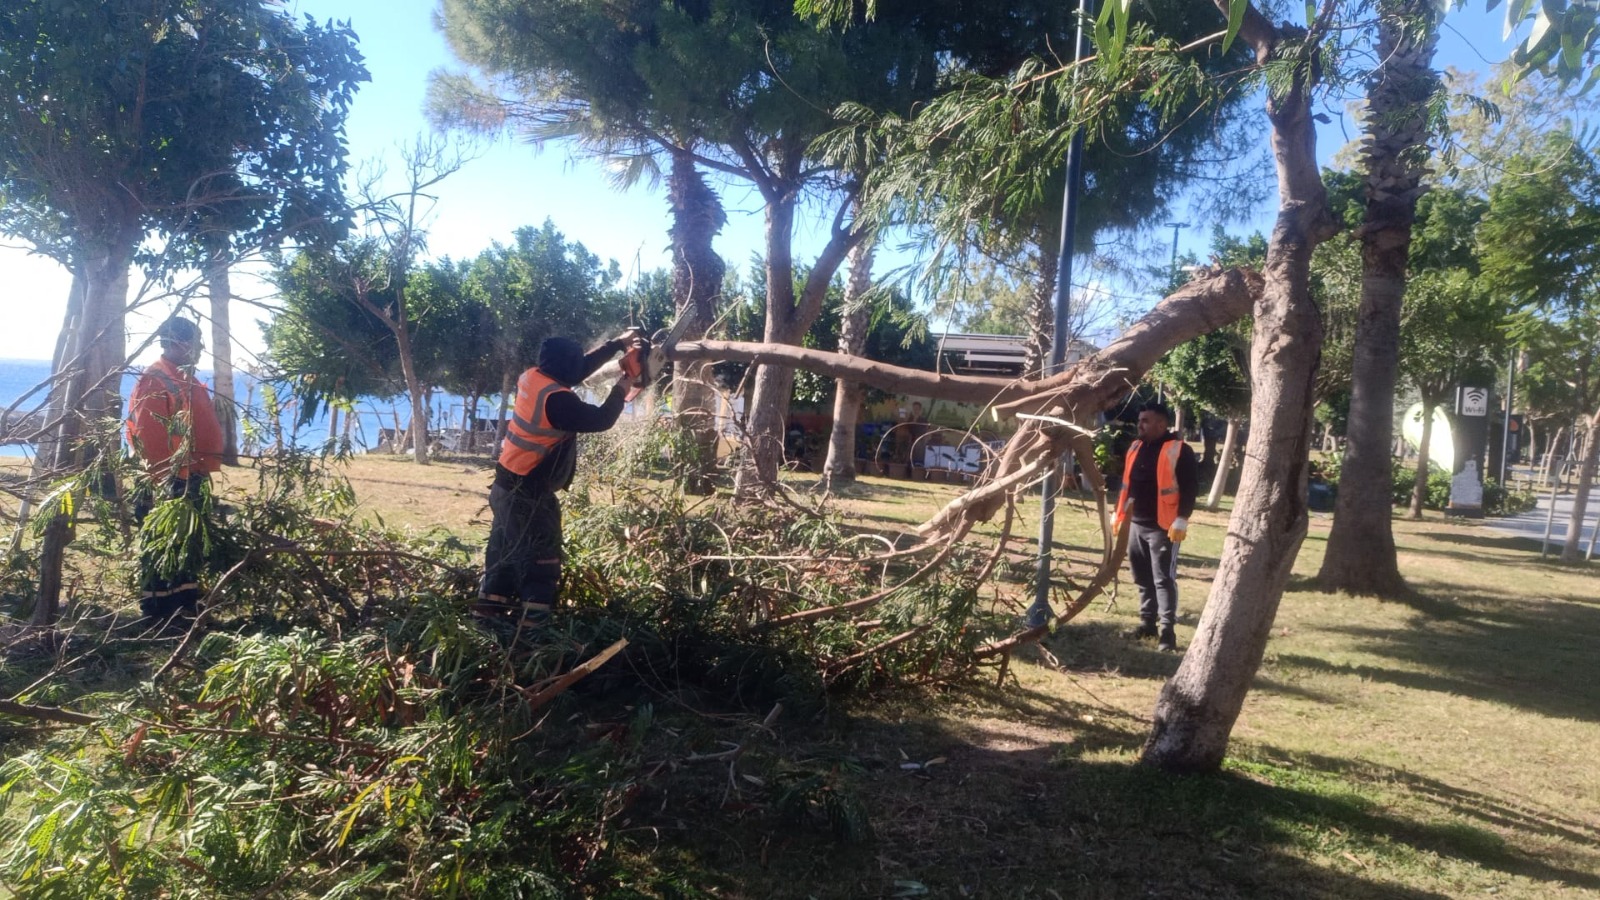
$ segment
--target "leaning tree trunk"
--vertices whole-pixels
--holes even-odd
[[[1413,519],[1421,519],[1426,498],[1428,493],[1433,413],[1436,404],[1424,395],[1422,406],[1422,430],[1418,446],[1417,470],[1415,474],[1408,516]]]
[[[1363,273],[1353,360],[1352,390],[1347,439],[1335,514],[1318,580],[1324,590],[1394,597],[1406,588],[1399,570],[1392,528],[1393,412],[1398,363],[1401,308],[1406,282],[1406,266],[1417,199],[1422,192],[1429,109],[1439,82],[1431,65],[1437,40],[1439,14],[1434,0],[1380,0],[1378,67],[1368,83],[1367,141],[1364,147],[1366,206],[1361,230]]]
[[[231,290],[228,256],[224,253],[217,253],[209,262],[204,272],[209,294],[212,325],[212,348],[214,384],[213,403],[223,435],[222,462],[227,465],[239,465],[237,410],[232,350],[230,316]]]
[[[84,286],[82,313],[78,320],[76,334],[69,338],[65,361],[70,371],[59,412],[51,474],[59,478],[82,468],[83,460],[80,444],[84,423],[120,418],[120,374],[126,362],[125,316],[129,274],[140,235],[131,227],[109,241],[86,250],[82,267]],[[65,549],[73,537],[73,518],[64,503],[53,511],[45,527],[41,544],[36,600],[30,624],[39,628],[53,624],[59,613]]]
[[[1057,255],[1041,243],[1039,251],[1039,270],[1029,302],[1027,316],[1028,333],[1024,345],[1023,379],[1037,379],[1045,376],[1053,338],[1054,326],[1054,313],[1052,304],[1057,286],[1059,259]]]
[[[1219,460],[1207,500],[1206,509],[1214,511],[1218,509],[1226,489],[1236,448],[1239,429],[1239,418],[1231,415],[1227,420],[1226,432]]]
[[[1579,545],[1586,515],[1587,504],[1600,460],[1600,409],[1591,418],[1584,442],[1585,449],[1573,502],[1573,507],[1561,558],[1563,562],[1578,562],[1582,557]]]
[[[831,430],[826,460],[823,470],[823,483],[830,490],[855,481],[856,431],[860,412],[865,396],[865,387],[856,380],[836,379]],[[864,352],[871,319],[870,310],[863,299],[870,288],[875,245],[869,238],[852,249],[849,259],[849,278],[846,288],[839,338],[839,353],[860,357]]]
[[[1241,481],[1209,599],[1181,665],[1162,690],[1142,757],[1145,763],[1176,772],[1214,771],[1221,765],[1233,727],[1262,658],[1276,611],[1309,523],[1306,505],[1314,384],[1322,336],[1321,318],[1309,290],[1310,259],[1315,246],[1336,231],[1317,164],[1308,70],[1301,67],[1291,84],[1267,100],[1281,204],[1266,258],[1264,291],[1256,304],[1252,346],[1251,426]],[[1270,59],[1281,36],[1253,7],[1248,7],[1240,33],[1262,66]],[[1216,0],[1226,13],[1227,0]]]
[[[695,167],[692,154],[685,150],[673,151],[668,194],[674,221],[669,230],[673,256],[673,296],[678,316],[691,316],[682,337],[691,340],[703,337],[714,322],[725,270],[724,262],[713,248],[713,239],[727,222],[721,202]],[[712,493],[718,435],[715,420],[716,396],[709,382],[710,370],[706,363],[693,362],[674,365],[672,392],[677,424],[683,429],[683,446],[692,448],[684,476],[684,489],[688,494],[705,495]]]

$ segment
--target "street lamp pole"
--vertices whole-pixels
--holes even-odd
[[[1189,227],[1190,223],[1184,222],[1168,222],[1165,226],[1173,229],[1173,236],[1170,269],[1169,270],[1169,280],[1176,281],[1179,234],[1181,229]]]
[[[1079,128],[1074,131],[1068,148],[1055,297],[1054,326],[1046,376],[1061,371],[1064,365],[1070,340],[1070,291],[1073,269],[1073,247],[1082,182],[1083,130]],[[1030,628],[1048,624],[1052,613],[1049,603],[1050,596],[1055,498],[1061,487],[1061,467],[1058,459],[1044,478],[1042,489],[1040,525],[1034,601],[1027,611],[1026,621]],[[1078,0],[1078,21],[1073,53],[1074,63],[1089,57],[1087,23],[1091,21],[1092,0]]]

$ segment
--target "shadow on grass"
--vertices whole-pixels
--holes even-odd
[[[1368,665],[1337,665],[1315,656],[1279,653],[1274,665],[1353,675],[1417,690],[1465,696],[1561,718],[1600,721],[1600,697],[1593,680],[1593,639],[1600,634],[1600,606],[1561,600],[1512,599],[1495,593],[1459,594],[1449,601],[1432,598],[1424,591],[1405,601],[1424,614],[1405,629],[1350,625],[1327,629],[1350,637],[1355,651],[1404,662],[1405,668]]]
[[[1567,817],[1552,808],[1518,804],[1513,801],[1458,787],[1412,771],[1371,762],[1265,747],[1260,754],[1280,764],[1291,766],[1307,766],[1364,783],[1404,785],[1412,795],[1425,799],[1460,815],[1479,820],[1486,825],[1510,830],[1537,833],[1591,847],[1600,846],[1600,825]],[[1592,875],[1579,883],[1589,886],[1600,886],[1600,876]]]
[[[870,843],[836,844],[815,833],[725,830],[697,861],[730,876],[742,896],[803,897],[1159,897],[1438,898],[1499,883],[1489,870],[1546,882],[1600,889],[1600,877],[1523,854],[1507,846],[1491,827],[1533,830],[1574,841],[1589,840],[1590,828],[1575,822],[1540,823],[1532,813],[1434,781],[1397,772],[1394,780],[1457,815],[1443,821],[1397,815],[1377,790],[1387,774],[1331,757],[1283,756],[1234,763],[1220,775],[1178,778],[1133,763],[1145,723],[1025,689],[977,692],[988,716],[944,720],[915,716],[851,722],[819,756],[850,759],[849,774],[837,788],[866,806],[876,835]],[[1441,859],[1466,867],[1442,872]]]

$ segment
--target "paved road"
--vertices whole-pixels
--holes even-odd
[[[1550,509],[1550,496],[1548,489],[1540,493],[1537,509],[1514,516],[1489,520],[1489,527],[1503,534],[1528,538],[1537,541],[1543,538]],[[1553,551],[1558,552],[1565,540],[1573,506],[1573,494],[1565,493],[1557,496],[1555,500],[1555,514],[1551,529],[1550,540]],[[1595,515],[1600,505],[1600,496],[1591,493],[1586,512],[1586,520],[1580,535],[1580,547],[1586,549],[1595,529]],[[1600,555],[1600,547],[1595,551]]]

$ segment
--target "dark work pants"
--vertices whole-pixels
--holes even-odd
[[[142,560],[140,612],[155,619],[165,619],[180,611],[195,614],[201,596],[196,573],[185,567],[165,578],[158,574],[153,560]],[[200,474],[186,478],[172,478],[168,485],[168,500],[183,497],[196,504],[200,502],[201,490],[208,476]],[[143,491],[134,498],[133,511],[136,523],[142,527],[146,518],[157,503],[149,491]],[[192,559],[195,554],[191,551],[187,555]]]
[[[1177,587],[1175,577],[1175,548],[1169,539],[1166,530],[1154,525],[1146,525],[1135,522],[1131,524],[1129,546],[1130,567],[1140,595],[1140,617],[1145,622],[1169,626],[1175,624],[1177,605]]]
[[[553,492],[510,488],[496,484],[491,489],[489,498],[492,520],[486,552],[485,570],[480,587],[480,598],[486,601],[547,610],[556,603],[561,571],[562,524],[559,502]]]

